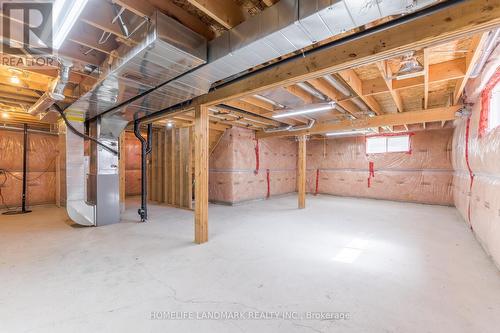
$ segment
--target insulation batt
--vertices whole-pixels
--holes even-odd
[[[56,183],[55,178],[56,158],[58,154],[58,137],[53,135],[49,135],[38,133],[29,133],[28,138],[27,177],[27,205],[52,204],[55,202],[55,191]],[[10,207],[16,207],[21,205],[22,184],[23,154],[23,133],[19,131],[4,130],[0,129],[0,169],[4,169],[12,174],[7,174],[7,181],[2,187],[2,193],[5,200],[5,204]],[[0,176],[0,182],[3,182],[3,176]],[[5,209],[2,205],[0,209]]]
[[[314,140],[307,143],[307,192],[315,192],[316,178],[316,170],[320,168],[319,193],[347,196],[361,197],[446,205],[453,205],[452,184],[451,148],[453,129],[443,129],[416,133],[412,137],[412,152],[366,155],[364,137],[344,138],[321,141]],[[270,195],[289,193],[296,191],[297,142],[289,139],[277,138],[263,139],[259,141],[260,164],[258,174],[254,173],[256,165],[255,144],[255,136],[252,131],[239,128],[233,128],[226,131],[210,159],[209,195],[211,201],[228,203],[232,204],[249,200],[265,198],[267,194],[266,169],[270,169]],[[367,185],[369,161],[374,161],[375,176],[369,189]]]
[[[466,85],[466,102],[471,104],[472,115],[470,119],[469,134],[469,164],[474,175],[472,186],[465,156],[466,148],[466,119],[456,120],[456,128],[453,140],[453,151],[454,185],[453,189],[455,205],[464,219],[471,227],[480,243],[488,254],[489,254],[500,269],[500,127],[487,131],[483,137],[478,137],[479,123],[481,108],[481,93],[484,87],[500,66],[500,46],[498,46],[489,59],[481,75]],[[490,109],[490,112],[500,112],[498,109]]]
[[[410,202],[445,205],[453,205],[452,190],[452,182],[453,172],[451,164],[451,150],[453,129],[441,129],[416,132],[411,137],[412,153],[400,153],[366,154],[366,137],[352,137],[309,141],[307,145],[308,152],[307,167],[307,190],[314,193],[316,189],[316,169],[320,170],[319,174],[318,193],[346,196],[362,197]],[[371,184],[368,188],[369,162],[374,162],[374,176],[371,180]]]
[[[256,162],[255,147],[256,143],[254,131],[237,127],[226,130],[210,158],[209,191],[209,198],[212,202],[216,202],[233,204],[246,201],[265,198],[267,194],[267,177],[266,170],[270,169],[270,195],[279,195],[296,191],[296,177],[297,143],[292,140],[277,138],[272,138],[259,140],[259,171],[255,174]]]
[[[140,195],[141,191],[141,145],[139,140],[135,137],[134,133],[130,132],[126,132],[125,143],[125,169],[126,195],[131,196]]]

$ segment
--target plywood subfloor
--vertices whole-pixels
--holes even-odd
[[[288,196],[234,207],[210,206],[210,242],[194,246],[192,212],[159,206],[152,207],[148,224],[135,223],[137,204],[129,203],[125,223],[99,228],[83,228],[67,225],[63,209],[36,207],[31,215],[0,218],[0,332],[280,332],[497,332],[500,325],[500,275],[460,218],[454,208],[326,196],[308,197],[307,209],[296,210],[297,196]],[[240,312],[285,311],[300,314],[310,311],[329,312],[349,312],[349,320],[187,320],[150,320],[151,313],[163,311],[236,311]]]

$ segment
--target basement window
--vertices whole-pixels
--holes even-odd
[[[410,135],[406,134],[406,135],[383,136],[367,137],[366,140],[366,154],[390,153],[395,152],[410,152]]]

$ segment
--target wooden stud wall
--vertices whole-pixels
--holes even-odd
[[[148,170],[149,175],[148,180],[148,186],[149,200],[170,205],[181,208],[192,209],[192,142],[191,138],[192,134],[192,127],[183,127],[153,131],[152,148]]]

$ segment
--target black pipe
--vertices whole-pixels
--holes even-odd
[[[146,154],[150,154],[152,150],[152,125],[150,122],[147,127],[147,147]]]
[[[112,153],[116,155],[119,155],[117,150],[114,149],[104,144],[98,140],[92,137],[80,132],[75,128],[72,125],[68,120],[65,115],[63,110],[56,104],[54,104],[54,108],[58,111],[61,117],[65,123],[68,129],[76,135],[84,139],[87,139],[93,142],[107,150]]]
[[[448,0],[412,13],[402,16],[376,26],[374,26],[356,33],[302,52],[297,53],[285,59],[278,61],[244,74],[215,86],[210,89],[211,92],[227,85],[237,82],[257,73],[262,72],[291,61],[314,54],[321,51],[333,48],[358,39],[407,23],[422,17],[430,15],[468,0]],[[142,122],[150,121],[155,118],[187,107],[192,104],[191,100],[177,104],[139,118]],[[139,98],[151,92],[147,90],[145,93],[135,97]],[[120,107],[128,104],[128,101],[121,104]],[[156,88],[151,89],[156,91]]]
[[[141,206],[138,210],[138,215],[139,213],[142,222],[146,222],[148,217],[147,204],[147,156],[152,150],[152,124],[148,124],[147,140],[142,136],[140,132],[140,121],[135,119],[134,124],[134,133],[137,138],[141,143]]]
[[[23,129],[23,160],[22,183],[22,202],[20,211],[8,211],[2,214],[6,215],[23,214],[29,213],[32,211],[26,209],[27,186],[27,165],[28,143],[28,124],[24,122]]]
[[[23,169],[22,178],[23,176],[22,185],[22,212],[26,212],[26,201],[27,179],[27,155],[28,133],[28,126],[26,122],[23,127]]]

